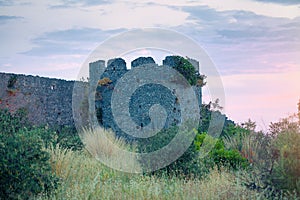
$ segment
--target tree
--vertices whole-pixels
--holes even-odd
[[[298,107],[298,119],[300,125],[300,100],[299,98]]]

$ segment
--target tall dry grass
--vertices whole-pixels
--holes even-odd
[[[52,168],[61,179],[61,183],[59,187],[52,196],[48,197],[44,196],[39,197],[39,199],[257,199],[259,194],[246,188],[236,177],[234,174],[223,169],[219,171],[216,169],[211,172],[207,178],[203,180],[195,179],[184,179],[176,177],[162,176],[152,176],[126,173],[117,171],[105,166],[95,159],[88,152],[77,152],[62,149],[58,146],[49,150],[51,154],[51,160],[53,161]]]
[[[95,129],[84,129],[80,134],[81,139],[87,151],[94,157],[98,160],[110,167],[118,170],[127,172],[131,173],[135,173],[142,172],[141,166],[137,160],[137,155],[133,153],[136,151],[136,150],[134,145],[129,145],[124,139],[116,137],[114,133],[110,130],[104,129],[100,127]]]

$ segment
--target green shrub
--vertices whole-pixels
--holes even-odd
[[[225,166],[231,169],[236,170],[242,168],[246,168],[249,164],[246,158],[243,157],[237,150],[233,149],[226,149],[224,143],[221,139],[216,139],[210,136],[205,133],[196,133],[196,135],[193,144],[186,150],[184,154],[177,159],[177,160],[161,170],[157,173],[164,172],[170,175],[181,175],[188,176],[205,177],[214,166],[218,166],[218,168]],[[163,147],[169,143],[177,133],[178,127],[175,126],[160,132],[156,135],[146,140],[138,145],[140,149],[143,149],[142,152],[151,152],[159,149]],[[209,143],[214,144],[212,148],[205,157],[200,157],[201,150],[204,140]],[[161,158],[159,157],[157,163]]]
[[[291,192],[296,191],[300,195],[300,159],[300,132],[290,131],[281,133],[275,138],[273,143],[277,157],[275,164],[274,162],[274,167],[270,177],[272,183],[276,189],[289,191]]]
[[[292,117],[285,118],[275,123],[271,123],[270,127],[269,134],[264,136],[256,139],[258,140],[260,145],[256,145],[261,148],[252,148],[256,155],[255,159],[253,163],[253,168],[259,173],[255,173],[257,177],[259,177],[260,181],[264,183],[265,189],[269,190],[272,198],[278,194],[278,193],[282,193],[284,195],[289,195],[295,193],[298,195],[300,194],[300,155],[300,146],[299,148],[300,140],[300,130],[299,123],[295,121],[295,116],[290,116]]]
[[[195,68],[188,59],[185,58],[180,56],[168,56],[167,58],[172,60],[171,64],[170,62],[169,64],[180,73],[182,74],[189,83],[191,85],[196,85],[200,87],[204,86],[205,85],[205,81],[203,80],[207,77],[205,75],[201,75],[197,72]]]
[[[59,126],[51,127],[45,126],[35,127],[30,124],[27,118],[27,109],[21,108],[12,115],[8,110],[4,110],[0,109],[0,133],[5,132],[6,134],[10,134],[15,133],[25,128],[29,130],[35,131],[40,136],[44,143],[46,148],[51,145],[55,146],[59,143],[60,147],[75,150],[80,150],[84,147],[75,127],[67,126]]]
[[[17,132],[21,129],[25,128],[30,128],[30,125],[27,119],[26,118],[27,114],[27,110],[25,109],[21,109],[17,110],[15,114],[13,115],[10,114],[8,110],[6,110],[0,109],[0,133],[12,134],[13,133]]]
[[[296,196],[300,194],[300,156],[300,134],[298,122],[296,122],[289,117],[282,120],[276,123],[272,123],[270,127],[269,134],[265,134],[261,132],[257,132],[253,129],[247,128],[246,132],[241,129],[230,137],[225,138],[224,140],[227,147],[238,150],[251,164],[246,170],[246,174],[240,177],[244,185],[261,193],[266,199],[276,199],[280,193],[281,199]]]
[[[269,175],[273,165],[273,160],[271,156],[271,150],[270,146],[271,138],[267,135],[260,132],[256,132],[247,128],[245,128],[239,125],[234,125],[236,126],[229,127],[228,131],[226,135],[223,139],[226,148],[239,152],[244,158],[248,160],[249,164],[245,171],[247,171],[240,178],[245,185],[251,189],[257,190],[261,192],[266,190],[270,184],[267,178]]]
[[[218,106],[219,101],[218,99],[213,102],[215,103],[211,102],[207,104],[203,103],[201,106],[200,113],[201,120],[200,124],[198,128],[198,132],[201,133],[206,132],[207,134],[210,125],[211,117],[211,116],[215,114],[218,116],[218,115],[222,115],[220,111],[222,108],[219,104]],[[220,135],[220,137],[229,136],[231,136],[238,131],[239,126],[236,125],[233,121],[229,119],[225,116],[224,126]]]
[[[153,173],[157,175],[162,175],[167,174],[171,176],[173,175],[194,176],[201,177],[205,175],[209,172],[208,168],[206,166],[209,160],[205,159],[202,160],[198,159],[198,152],[192,144],[184,153],[183,155],[179,157],[176,161],[165,167]],[[156,134],[155,136],[141,140],[137,144],[139,151],[145,153],[152,152],[156,150],[160,149],[170,143],[170,141],[174,138],[177,133],[178,135],[179,128],[178,126],[174,126],[167,129],[165,129]],[[161,162],[161,155],[156,158],[152,158],[150,162],[146,160],[139,159],[141,166],[147,168],[150,164],[154,165],[156,161],[157,162]]]
[[[208,154],[207,158],[211,159],[213,161],[213,165],[212,166],[216,165],[219,168],[223,166],[225,166],[235,170],[242,168],[246,168],[249,164],[246,158],[245,158],[235,149],[229,149],[225,148],[224,141],[220,138],[214,138],[211,136],[207,135],[207,133],[200,133],[202,134],[197,134],[194,143],[196,150],[200,151],[200,149],[205,139],[207,140],[211,140],[215,145]]]
[[[236,150],[227,150],[223,148],[219,149],[216,149],[211,152],[211,157],[213,158],[214,162],[219,168],[222,166],[227,166],[231,168],[232,169],[237,170],[241,168],[246,168],[248,165],[247,159],[241,156],[241,154]]]
[[[44,143],[40,136],[43,135],[42,129],[30,129],[26,127],[27,125],[24,115],[18,115],[21,113],[16,113],[16,115],[12,115],[7,111],[0,110],[1,123],[0,126],[0,199],[27,199],[33,196],[44,192],[49,193],[55,188],[59,180],[52,174],[51,167],[49,160],[50,156],[44,149]]]
[[[75,151],[82,150],[83,146],[82,142],[77,132],[75,127],[62,126],[52,127],[50,128],[47,126],[43,127],[29,127],[28,129],[35,133],[35,134],[41,138],[44,144],[44,147],[48,148],[52,146],[55,146],[59,144],[60,147],[64,149],[71,149]]]
[[[71,149],[75,151],[78,151],[83,149],[83,144],[79,136],[75,127],[67,126],[59,126],[55,128],[50,128],[48,132],[54,136],[53,146],[56,146],[58,143],[60,147],[64,149]]]

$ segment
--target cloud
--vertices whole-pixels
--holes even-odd
[[[101,5],[115,2],[112,0],[63,0],[61,1],[63,4],[70,5]]]
[[[260,15],[247,11],[220,11],[204,6],[186,6],[181,9],[190,14],[188,18],[189,23],[176,27],[177,30],[186,34],[196,40],[200,45],[204,47],[215,63],[222,74],[238,74],[261,73],[279,73],[300,68],[300,59],[299,61],[300,47],[300,18],[289,19],[287,18],[277,18]]]
[[[28,0],[28,4],[17,4],[13,6],[6,7],[2,9],[3,15],[12,16],[21,16],[25,20],[12,23],[7,23],[3,26],[0,27],[0,40],[2,47],[0,50],[0,56],[9,56],[14,53],[25,52],[33,48],[31,41],[45,33],[47,33],[61,30],[85,28],[106,30],[121,29],[128,29],[159,26],[160,27],[170,27],[179,25],[184,23],[188,15],[188,14],[177,9],[166,7],[167,6],[153,5],[145,6],[144,4],[134,3],[115,2],[111,4],[105,4],[107,3],[86,7],[75,4],[73,7],[64,6],[62,5],[61,9],[49,9],[49,6],[59,5],[60,1],[53,1],[49,0],[41,1]],[[78,1],[81,2],[85,2],[85,4],[92,4],[92,1]]]
[[[162,0],[164,1],[158,0],[139,0],[140,3],[150,3],[148,2],[154,3],[158,5],[171,6],[182,7],[191,6],[189,7],[206,6],[217,11],[238,11],[236,10],[245,11],[249,11],[259,15],[262,15],[272,17],[282,17],[291,19],[300,16],[300,7],[296,4],[291,3],[298,1],[299,5],[299,0],[288,0],[284,4],[285,0],[280,1],[278,0],[269,0],[270,3],[266,3],[268,0],[226,0],[226,2],[220,2],[220,0],[203,0],[199,1],[193,0],[195,1],[183,0]],[[283,2],[281,3],[274,3],[276,2]],[[128,0],[127,2],[133,2]]]
[[[23,17],[17,16],[12,16],[4,15],[0,15],[0,23],[3,23],[13,20],[25,19]]]
[[[97,29],[93,28],[81,28],[79,29],[70,29],[46,33],[39,37],[33,40],[34,42],[47,41],[52,40],[50,41],[65,42],[93,42],[101,41],[104,39],[108,36],[112,34],[115,34],[124,31],[124,29],[106,30]]]
[[[20,5],[31,5],[34,3],[29,1],[31,0],[21,1],[23,0],[0,0],[0,8],[1,6],[4,7],[12,7]]]
[[[14,0],[0,0],[0,6],[10,6],[14,4],[13,1]]]
[[[124,31],[123,29],[110,30],[104,31],[100,29],[86,28],[79,29],[71,29],[46,33],[41,36],[36,38],[31,41],[34,46],[31,50],[21,53],[25,55],[36,56],[45,56],[62,55],[87,54],[93,49],[95,45],[99,44],[100,42],[117,33]]]
[[[53,4],[52,2],[50,6],[48,7],[51,9],[61,9],[79,7],[84,7],[100,5],[109,4],[113,3],[115,1],[103,0],[59,0],[58,2]]]
[[[111,1],[80,0],[76,1],[49,0],[37,2],[30,0],[32,5],[17,5],[3,9],[4,16],[12,16],[16,15],[24,17],[22,21],[11,19],[4,19],[0,21],[10,21],[0,28],[0,35],[2,47],[0,54],[5,57],[21,52],[28,56],[46,56],[86,54],[96,47],[100,42],[116,33],[133,28],[154,27],[161,27],[174,29],[187,35],[195,40],[207,50],[219,68],[222,74],[237,73],[246,73],[265,72],[285,70],[299,66],[299,53],[300,17],[293,18],[300,13],[297,6],[291,6],[272,4],[267,4],[250,0],[241,1],[229,0],[224,4],[217,4],[215,0],[191,1],[177,1],[172,5],[170,0],[162,1],[150,1],[146,0],[121,2]],[[269,14],[269,10],[280,10],[283,12]],[[61,9],[49,9],[49,6],[56,7]],[[285,16],[280,18],[281,14]]]
[[[254,1],[269,3],[275,3],[285,5],[296,5],[300,4],[299,0],[256,0]]]

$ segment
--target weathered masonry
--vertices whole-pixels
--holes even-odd
[[[72,110],[72,99],[74,84],[78,83],[88,89],[88,82],[69,81],[51,78],[3,73],[0,73],[0,109],[9,109],[12,113],[21,108],[25,109],[28,113],[28,117],[31,122],[36,125],[63,126],[75,126]],[[108,61],[105,68],[105,61],[97,61],[90,64],[89,91],[86,92],[86,98],[82,104],[83,110],[82,115],[87,124],[93,120],[105,127],[113,129],[118,135],[124,135],[121,129],[116,125],[111,108],[111,98],[115,87],[119,79],[131,70],[127,68],[125,61],[121,58],[116,58]],[[141,86],[134,92],[130,99],[129,108],[130,116],[135,123],[137,128],[144,128],[150,121],[149,114],[149,110],[153,105],[157,104],[163,107],[167,113],[167,117],[165,127],[180,123],[181,113],[180,103],[177,102],[176,92],[170,90],[162,85],[153,83]],[[155,64],[153,58],[149,57],[140,57],[131,62],[132,69],[139,66],[149,64]],[[198,99],[199,108],[202,102],[202,98],[201,87],[192,86]],[[163,61],[163,65],[174,67],[175,64],[172,56],[167,56]],[[189,61],[194,67],[197,72],[199,69],[199,62],[190,59]],[[103,74],[101,68],[105,69]]]

